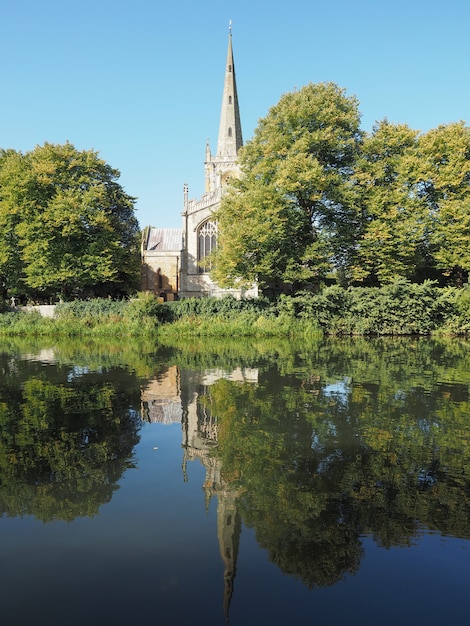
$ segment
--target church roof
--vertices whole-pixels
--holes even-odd
[[[161,252],[165,251],[181,251],[183,242],[183,230],[180,228],[160,228],[150,227],[148,233],[146,250],[151,251]]]

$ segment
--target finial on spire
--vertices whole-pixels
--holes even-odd
[[[230,18],[229,23],[229,34],[233,33],[232,32],[232,21]]]

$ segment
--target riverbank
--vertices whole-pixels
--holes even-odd
[[[296,337],[319,335],[353,336],[418,335],[442,334],[467,336],[470,332],[470,288],[441,288],[431,281],[420,284],[399,281],[380,288],[354,288],[344,289],[336,285],[325,288],[317,293],[300,293],[293,296],[282,296],[274,301],[263,298],[251,300],[237,300],[232,297],[193,299],[162,303],[148,293],[139,294],[135,299],[118,301],[99,299],[61,303],[53,307],[47,307],[47,317],[40,307],[7,309],[0,315],[0,335],[73,336],[105,336],[230,337]]]

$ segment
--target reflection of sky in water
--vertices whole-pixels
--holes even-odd
[[[322,393],[326,396],[332,396],[341,397],[342,399],[346,399],[350,391],[352,379],[351,377],[344,377],[336,382],[325,385],[322,389]]]
[[[95,373],[99,374],[102,372],[102,368],[97,368],[93,370],[87,367],[83,366],[73,366],[67,375],[67,381],[70,382],[75,379],[79,378],[85,375],[90,373],[92,371]]]

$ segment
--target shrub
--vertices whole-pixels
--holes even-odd
[[[399,280],[379,288],[359,288],[351,289],[352,300],[350,310],[351,321],[357,334],[391,335],[418,334],[428,334],[439,327],[443,321],[445,309],[443,301],[439,298],[440,290],[434,281],[426,281],[420,284],[411,283],[405,280]]]
[[[457,298],[458,305],[452,302],[449,292],[439,288],[434,281],[426,281],[421,284],[415,284],[404,279],[381,287],[360,287],[345,289],[338,285],[329,286],[317,293],[305,292],[290,296],[280,296],[277,313],[295,319],[316,322],[327,334],[344,335],[384,335],[427,334],[440,328],[449,317],[460,311],[460,316],[467,315],[467,322],[470,323],[470,290]]]
[[[131,321],[141,321],[147,318],[152,318],[157,322],[161,316],[162,305],[153,294],[146,292],[142,293],[139,293],[137,297],[130,300],[124,310],[125,319],[126,318]]]
[[[88,300],[75,300],[58,304],[56,310],[56,317],[63,319],[71,319],[82,320],[87,317],[94,318],[95,320],[114,315],[123,316],[127,305],[127,301],[121,300],[114,300],[106,298],[97,298]]]
[[[271,305],[267,299],[261,298],[250,300],[237,299],[230,295],[227,295],[221,298],[210,297],[204,298],[190,298],[172,302],[163,303],[162,321],[172,321],[189,316],[204,317],[208,318],[216,316],[231,320],[242,312],[267,312]]]

